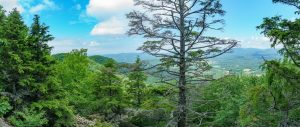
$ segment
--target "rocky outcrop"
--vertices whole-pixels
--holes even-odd
[[[96,123],[95,120],[91,121],[93,120],[89,120],[85,118],[78,115],[75,117],[76,125],[76,127],[91,127],[95,126]]]
[[[1,118],[0,119],[0,127],[13,127],[9,125]]]

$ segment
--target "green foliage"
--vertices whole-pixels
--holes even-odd
[[[35,103],[31,104],[33,105],[31,106],[40,111],[45,111],[46,113],[45,118],[49,119],[48,120],[48,122],[47,126],[55,127],[59,127],[63,126],[68,127],[72,127],[74,124],[74,114],[73,109],[69,104],[67,100],[45,100],[47,101],[42,101]]]
[[[265,111],[266,111],[269,117],[263,116],[258,113],[252,113],[257,117],[262,119],[265,121],[258,121],[258,125],[264,125],[270,123],[274,124],[268,126],[280,126],[284,127],[291,126],[299,126],[300,116],[294,114],[299,114],[299,107],[300,105],[298,101],[300,98],[299,94],[298,96],[300,85],[299,87],[300,79],[300,56],[299,52],[300,48],[299,38],[300,18],[293,21],[289,20],[277,16],[270,18],[265,18],[263,23],[258,27],[266,37],[270,38],[273,43],[270,47],[275,47],[282,44],[282,48],[278,51],[284,56],[283,60],[276,60],[266,61],[262,68],[266,71],[266,77],[267,83],[263,88],[265,89],[258,95],[269,95],[264,97],[260,97],[257,102],[263,101],[265,105]],[[277,2],[282,3],[289,5],[294,6],[299,10],[300,1],[296,0],[273,0],[276,4]],[[299,14],[299,11],[295,12]],[[266,120],[264,118],[270,118]],[[267,112],[266,110],[269,109]]]
[[[92,104],[94,98],[92,94],[93,89],[92,86],[95,74],[91,71],[91,63],[87,56],[87,51],[86,49],[83,49],[79,50],[73,50],[72,52],[65,54],[63,61],[57,64],[56,68],[57,70],[57,77],[60,81],[61,85],[65,91],[65,95],[67,100],[69,100],[70,104],[75,107],[75,108],[79,114],[83,115],[87,115],[94,111],[93,108],[94,104]]]
[[[70,53],[66,55],[65,59],[60,63],[56,66],[58,72],[57,76],[60,80],[63,86],[64,87],[70,89],[70,92],[72,92],[73,88],[76,89],[74,83],[78,83],[86,77],[88,73],[89,61],[87,57],[87,51],[86,49],[82,49],[80,50],[74,50]]]
[[[93,85],[94,90],[94,94],[97,100],[99,107],[98,109],[106,116],[110,114],[114,114],[119,115],[121,114],[128,103],[124,92],[124,84],[123,84],[121,79],[120,78],[117,74],[116,62],[112,60],[109,60],[109,61],[105,63],[103,68],[101,68],[96,77],[94,87]]]
[[[0,97],[0,117],[4,117],[2,116],[12,110],[12,107],[9,102],[8,98],[2,97]]]
[[[145,100],[143,104],[142,103],[142,108],[147,110],[164,109],[168,112],[170,112],[175,109],[173,108],[175,107],[170,99],[171,98],[172,98],[176,90],[176,88],[175,87],[171,87],[167,85],[163,84],[159,84],[159,85],[148,86],[145,93],[147,95]]]
[[[203,117],[198,115],[200,114],[195,114],[191,113],[190,115],[195,117],[196,119],[192,120],[196,123],[202,121],[204,126],[234,126],[238,125],[237,121],[239,120],[239,114],[241,106],[244,102],[244,98],[243,93],[252,87],[263,82],[262,80],[256,77],[248,77],[228,76],[230,77],[225,77],[218,80],[214,81],[205,87],[196,90],[195,92],[199,91],[203,94],[196,94],[197,96],[193,98],[197,101],[193,105],[192,109],[200,113],[206,113],[207,115]]]
[[[298,94],[299,90],[299,84],[300,80],[296,77],[300,75],[298,68],[289,61],[284,60],[282,61],[267,61],[264,66],[264,68],[266,71],[266,82],[262,85],[251,88],[247,94],[246,98],[246,102],[241,111],[241,124],[245,126],[255,125],[258,126],[282,126],[289,125],[296,126],[298,125],[296,121],[299,121],[300,116],[295,114],[300,111],[299,108],[298,101],[300,97]]]
[[[270,96],[266,87],[262,85],[254,87],[253,87],[249,89],[246,93],[245,99],[245,103],[241,106],[240,115],[240,119],[239,121],[242,126],[268,126],[272,127],[273,126],[277,126],[277,125],[280,120],[278,114],[271,111],[270,110],[270,106],[272,105],[272,101]]]
[[[45,112],[43,111],[37,111],[32,108],[24,108],[23,110],[19,111],[15,111],[13,115],[8,118],[9,122],[16,127],[40,127],[48,123],[47,119],[43,116],[45,116]]]
[[[67,126],[71,126],[72,122],[73,109],[68,104],[69,101],[64,100],[65,93],[64,89],[60,85],[56,77],[56,72],[54,68],[55,61],[51,55],[51,48],[47,43],[53,39],[52,35],[48,32],[49,27],[44,24],[40,23],[40,19],[39,16],[34,16],[33,22],[30,28],[25,25],[19,12],[15,8],[7,17],[2,15],[3,12],[1,7],[0,17],[4,22],[0,22],[0,32],[2,31],[0,38],[1,45],[0,50],[0,72],[1,104],[1,115],[9,118],[11,123],[17,126],[49,126],[53,125],[60,126],[62,125]],[[2,95],[6,97],[7,99],[3,99]],[[32,107],[27,109],[23,107]]]
[[[300,25],[298,20],[292,21],[287,20],[280,17],[275,17],[271,18],[265,18],[264,23],[257,28],[264,30],[262,32],[265,36],[270,38],[273,43],[270,47],[275,47],[278,45],[283,45],[283,48],[278,51],[284,56],[283,60],[275,60],[265,61],[262,67],[266,74],[261,77],[254,77],[250,78],[244,77],[229,77],[223,78],[218,81],[215,81],[200,90],[204,94],[200,94],[200,102],[207,102],[204,104],[195,103],[193,107],[200,113],[206,113],[205,118],[198,115],[191,115],[193,116],[197,116],[194,121],[201,121],[203,126],[259,126],[278,127],[299,126],[299,122],[300,118],[299,113],[299,102],[300,96],[298,95],[299,91],[300,74],[299,71],[299,33],[298,29]],[[298,5],[299,1],[277,0],[274,2],[280,2],[291,5]]]
[[[92,127],[115,127],[113,125],[107,122],[101,122],[97,121],[95,125],[95,126]]]
[[[109,60],[113,60],[110,58],[109,58],[99,55],[95,55],[93,56],[89,56],[89,60],[90,59],[94,61],[99,64],[103,64],[109,61]]]
[[[139,110],[130,112],[133,113],[128,115],[132,117],[129,118],[130,123],[134,124],[134,125],[139,127],[154,126],[161,127],[165,125],[167,120],[168,120],[168,112],[166,112],[166,110],[162,108],[158,109],[150,110]]]
[[[147,80],[147,76],[144,74],[143,69],[143,64],[140,58],[137,58],[137,59],[135,63],[131,69],[132,69],[131,73],[128,75],[129,81],[127,90],[128,94],[130,94],[132,96],[133,100],[133,104],[138,108],[140,108],[141,105],[145,99],[145,90],[146,86],[145,81]]]
[[[99,55],[95,55],[91,56],[88,56],[89,59],[99,64],[103,64],[109,60],[111,60],[111,58],[106,57]],[[55,59],[59,61],[63,61],[65,59],[68,54],[69,53],[57,53],[59,54],[54,54],[53,56]]]
[[[3,31],[1,40],[0,55],[0,71],[1,69],[0,78],[0,84],[3,84],[4,92],[11,98],[11,102],[13,102],[12,106],[15,107],[24,100],[20,99],[25,96],[26,92],[26,88],[33,79],[33,78],[27,74],[33,69],[30,65],[32,65],[30,61],[31,56],[30,51],[28,44],[26,40],[28,29],[22,20],[21,16],[15,8],[5,19],[5,21],[2,25]]]

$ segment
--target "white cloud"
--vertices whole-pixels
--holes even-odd
[[[134,0],[89,0],[89,3],[86,8],[86,15],[94,18],[101,21],[97,24],[94,27],[90,33],[95,36],[102,35],[114,35],[125,34],[126,29],[127,27],[128,21],[125,17],[125,14],[132,10],[134,7]]]
[[[22,13],[24,10],[24,9],[21,5],[18,0],[0,0],[0,6],[1,4],[6,11],[10,11],[15,8],[18,8],[16,9]]]
[[[101,47],[99,42],[94,41],[90,41],[90,42],[86,40],[72,39],[56,39],[50,42],[49,41],[49,45],[54,47],[52,51],[52,54],[62,53],[66,53],[72,51],[74,49],[80,49],[85,48],[83,49],[88,49],[88,54],[94,55],[97,54],[102,54],[108,52],[113,52],[113,50],[109,49],[104,49]]]
[[[49,43],[50,46],[54,47],[52,51],[53,54],[60,53],[64,53],[72,51],[74,49],[80,49],[80,47],[82,46],[78,45],[78,41],[77,40],[67,39],[56,39],[50,42]]]
[[[243,48],[251,48],[266,49],[271,48],[270,45],[271,47],[271,43],[269,39],[270,38],[268,38],[261,36],[256,36],[252,37],[243,39],[239,39],[240,41],[240,46]]]
[[[116,17],[112,17],[112,18],[106,21],[98,23],[93,29],[91,32],[91,35],[112,35],[125,34],[126,28],[126,24],[120,20],[119,21]]]
[[[87,43],[83,43],[84,47],[85,46],[91,47],[100,46],[100,43],[99,43],[95,41],[91,41]]]
[[[126,10],[128,10],[132,8],[134,4],[133,0],[90,0],[88,5],[87,6],[87,14],[90,16],[97,17],[95,18],[100,18],[114,14],[122,12]]]
[[[53,1],[49,0],[44,0],[39,4],[38,4],[35,6],[31,7],[29,11],[31,14],[35,14],[40,12],[46,9],[56,9],[57,7],[55,3]]]
[[[42,4],[39,4],[35,6],[30,9],[30,13],[36,13],[41,11],[45,9],[46,7],[46,6]]]
[[[88,49],[88,54],[91,55],[107,54],[122,53],[129,53],[136,52],[136,49],[140,46],[143,39],[133,38],[129,40],[131,41],[127,41],[128,37],[124,36],[116,39],[114,38],[109,38],[97,40],[89,40],[74,38],[64,38],[56,39],[48,43],[49,45],[54,47],[52,51],[52,54],[63,53],[69,52],[73,50],[74,49],[82,49],[80,48]],[[127,45],[130,44],[130,46]]]

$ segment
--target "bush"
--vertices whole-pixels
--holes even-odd
[[[7,98],[1,97],[0,98],[0,117],[1,117],[11,110],[12,108],[9,103]]]
[[[11,116],[8,119],[9,122],[16,127],[39,127],[44,125],[48,122],[46,118],[44,118],[45,112],[41,111],[37,111],[32,108],[25,108],[21,111],[17,111]]]
[[[50,101],[41,101],[37,103],[33,103],[33,105],[32,106],[40,110],[42,110],[46,112],[46,117],[49,121],[47,125],[53,127],[70,127],[74,126],[75,123],[74,118],[75,117],[73,108],[70,106],[69,106],[67,101],[63,100],[52,100]]]
[[[99,121],[95,123],[97,124],[93,127],[115,127],[113,125],[107,122],[102,122]]]
[[[163,126],[168,119],[168,115],[166,111],[163,109],[157,109],[153,110],[132,110],[132,111],[128,113],[129,117],[129,122],[135,125],[140,127],[149,126]]]

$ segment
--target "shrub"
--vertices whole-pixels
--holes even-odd
[[[11,110],[12,108],[9,103],[7,98],[1,97],[0,98],[0,117],[1,117]]]
[[[44,118],[45,112],[41,111],[37,111],[32,108],[25,108],[21,111],[18,111],[14,112],[14,114],[8,118],[8,121],[13,125],[16,127],[39,127],[44,125],[48,122],[46,118]]]

